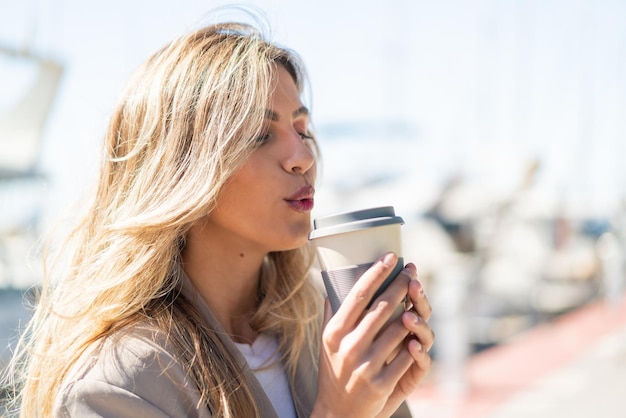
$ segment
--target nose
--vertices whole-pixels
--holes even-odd
[[[307,142],[310,140],[303,140],[299,134],[296,133],[290,136],[289,145],[290,143],[289,152],[283,162],[283,167],[286,171],[295,173],[304,174],[306,173],[314,167],[316,159],[312,147]]]

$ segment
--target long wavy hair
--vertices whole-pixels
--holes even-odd
[[[147,321],[165,333],[214,416],[259,416],[247,382],[232,378],[241,373],[231,353],[226,351],[213,330],[204,324],[195,308],[179,294],[180,278],[176,271],[190,226],[213,211],[222,186],[255,149],[255,140],[262,131],[265,107],[273,88],[272,79],[278,65],[286,67],[301,92],[305,81],[303,66],[295,53],[267,41],[254,26],[234,22],[209,25],[175,40],[146,60],[131,80],[112,115],[105,139],[99,179],[85,214],[60,248],[67,263],[52,262],[45,270],[45,279],[34,316],[26,329],[13,362],[14,396],[22,418],[50,416],[64,379],[88,347],[133,324]],[[257,331],[275,333],[288,377],[294,379],[297,359],[305,354],[317,363],[317,337],[321,307],[319,292],[307,277],[314,258],[308,244],[299,249],[268,254],[261,273],[260,304],[251,324]]]

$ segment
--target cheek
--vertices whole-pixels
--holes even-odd
[[[253,206],[250,202],[254,197],[250,195],[251,190],[246,186],[247,182],[245,177],[239,172],[230,178],[220,191],[214,212],[211,216],[214,220],[225,219],[241,216],[243,211]]]
[[[247,163],[232,175],[226,184],[223,189],[223,194],[228,196],[232,199],[241,199],[248,195],[253,194],[259,182],[260,174],[259,168],[254,164]]]

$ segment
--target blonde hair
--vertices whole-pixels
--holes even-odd
[[[247,383],[241,379],[233,381],[233,373],[242,374],[231,353],[227,352],[190,303],[179,295],[179,276],[175,273],[190,225],[212,212],[223,184],[249,156],[262,129],[264,113],[277,65],[285,66],[302,92],[304,70],[295,54],[264,40],[258,30],[247,24],[225,23],[204,27],[174,41],[148,59],[131,80],[111,118],[105,140],[99,180],[86,215],[73,230],[62,248],[72,259],[57,279],[46,278],[38,305],[13,363],[17,381],[14,386],[22,417],[51,416],[54,401],[68,372],[89,346],[136,322],[148,321],[166,332],[214,416],[251,416],[259,414]],[[313,260],[308,245],[295,250],[268,254],[261,276],[261,303],[252,321],[257,331],[276,333],[288,376],[293,382],[298,356],[307,355],[317,363],[316,340],[320,310],[320,294],[306,276]]]

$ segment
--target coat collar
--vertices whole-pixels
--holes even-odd
[[[211,328],[215,330],[224,346],[234,357],[237,363],[244,372],[244,376],[249,385],[259,410],[260,416],[270,418],[278,418],[277,414],[263,388],[241,353],[232,340],[218,321],[181,266],[177,268],[182,284],[182,294],[195,306]],[[307,355],[299,357],[295,380],[290,385],[295,408],[299,418],[310,417],[317,394],[317,377],[316,368]]]

